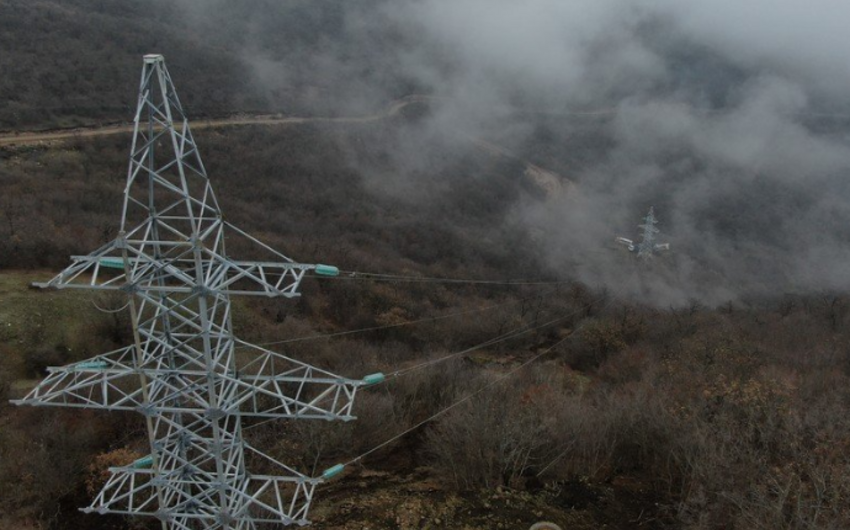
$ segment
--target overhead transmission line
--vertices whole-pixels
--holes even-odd
[[[566,449],[565,449],[556,456],[544,466],[540,470],[535,476],[537,478],[541,477],[548,469],[562,458],[567,455],[570,450],[573,449],[573,445],[568,445]]]
[[[503,381],[520,370],[553,350],[571,337],[573,333],[561,339],[553,345],[534,356],[518,366],[507,372],[498,376],[493,380],[427,418],[402,432],[397,434],[374,447],[342,464],[344,467],[355,463],[423,426],[440,417],[455,408],[468,401],[490,388]]]
[[[535,361],[549,353],[575,335],[584,326],[584,322],[567,336],[559,340],[555,344],[536,354],[521,364],[458,400],[423,420],[343,464],[339,464],[328,469],[324,473],[324,478],[331,478],[342,472],[345,467],[359,461],[373,453],[442,416],[448,412],[510,377]],[[520,331],[515,330],[461,351],[402,370],[395,371],[389,378],[398,378],[412,371],[436,364],[469,352],[523,335],[532,331],[546,327],[570,317],[581,311],[580,309],[537,326],[532,326]],[[243,428],[243,430],[249,430],[275,420],[271,419]],[[616,298],[612,298],[602,309],[603,311],[612,305]],[[597,298],[594,302],[604,299],[607,295]]]
[[[513,300],[508,302],[491,304],[483,307],[440,315],[412,320],[391,324],[367,327],[351,330],[337,332],[317,334],[263,343],[259,343],[260,346],[269,346],[314,340],[327,339],[374,331],[396,328],[423,323],[433,322],[466,315],[480,313],[504,307],[515,305],[519,303],[541,298],[551,293],[551,290],[549,292]]]
[[[332,476],[341,473],[345,467],[358,462],[364,458],[440,417],[484,392],[494,387],[554,350],[575,335],[583,327],[584,322],[567,336],[559,340],[555,344],[536,354],[521,364],[510,370],[497,376],[496,378],[423,420],[359,455],[343,463],[328,469],[325,474],[332,472]],[[616,300],[613,298],[604,306],[603,310],[608,308]]]
[[[470,278],[447,278],[388,274],[341,270],[339,276],[331,277],[312,275],[307,276],[330,280],[353,281],[353,280],[422,283],[465,284],[492,285],[516,285],[520,286],[529,285],[562,285],[574,282],[567,280],[512,279],[498,280],[486,280]]]
[[[116,314],[121,312],[129,308],[131,302],[128,300],[122,307],[113,309],[105,308],[98,305],[94,298],[91,298],[90,301],[93,307],[99,311],[103,313],[110,314]]]
[[[338,275],[331,276],[307,272],[304,276],[326,280],[356,280],[389,281],[424,282],[445,283],[485,284],[502,285],[554,285],[571,283],[571,281],[565,280],[512,279],[502,280],[485,280],[470,278],[445,278],[408,275],[377,273],[349,270],[337,270]],[[242,236],[247,238],[267,251],[272,253],[278,258],[291,262],[291,259],[229,222],[224,220],[224,225],[233,230]]]
[[[584,307],[538,325],[529,326],[524,328],[521,326],[494,338],[461,351],[456,352],[406,368],[390,373],[386,380],[401,377],[417,370],[428,367],[489,346],[507,341],[528,334],[564,321],[573,316],[585,310]]]
[[[270,346],[315,340],[327,339],[418,324],[438,321],[465,315],[480,313],[544,297],[552,293],[552,291],[526,297],[507,302],[491,304],[483,307],[430,317],[383,325],[329,333],[323,333],[263,343],[259,343],[260,346]],[[395,281],[421,281],[431,283],[460,283],[483,284],[512,285],[560,285],[570,283],[570,281],[539,281],[517,280],[480,280],[449,278],[432,278],[371,273],[359,273],[351,271],[342,271],[351,275],[360,275],[355,278],[351,277],[347,279],[353,279]],[[109,310],[100,307],[92,300],[93,305],[99,310],[105,313],[117,313],[127,309],[129,303],[119,309]],[[313,276],[320,279],[337,279],[340,277]],[[244,345],[237,345],[236,348],[248,348]],[[481,344],[481,347],[489,345],[489,342]]]
[[[388,374],[382,381],[369,386],[375,386],[393,379],[399,378],[410,373],[460,356],[466,354],[528,334],[563,321],[578,313],[584,311],[584,307],[573,311],[565,315],[538,325],[524,326],[520,326],[500,335],[486,340],[473,346],[409,367],[399,369]],[[243,431],[250,430],[269,423],[276,420],[272,419],[264,420],[249,426],[243,427]]]
[[[340,270],[340,274],[346,276],[326,276],[306,273],[305,277],[313,278],[321,280],[351,280],[421,283],[449,284],[492,285],[515,286],[557,286],[574,283],[570,280],[541,280],[523,279],[489,280],[411,276]],[[453,317],[465,314],[488,310],[536,298],[541,295],[531,297],[526,297],[514,302],[509,302],[468,311],[396,324],[372,327],[342,332],[304,337],[258,344],[263,346],[331,337],[390,328]],[[128,307],[127,305],[119,309],[109,310],[101,308],[92,302],[98,310],[107,313],[116,313],[122,311]]]

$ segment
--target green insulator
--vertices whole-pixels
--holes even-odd
[[[339,269],[334,266],[320,264],[316,264],[315,271],[317,275],[334,277],[339,275]]]
[[[75,369],[82,370],[100,370],[105,369],[109,367],[109,363],[105,361],[87,361],[75,365]]]
[[[108,257],[106,258],[101,258],[99,261],[100,266],[104,268],[117,269],[124,270],[124,260],[120,258],[114,258]]]
[[[385,381],[385,375],[382,373],[376,373],[365,376],[362,380],[365,385],[369,386],[381,383]]]
[[[133,462],[132,467],[136,469],[145,469],[153,467],[153,456],[147,456],[137,460]]]
[[[338,464],[327,469],[323,472],[322,477],[325,480],[329,480],[335,477],[343,472],[345,468],[345,464]]]

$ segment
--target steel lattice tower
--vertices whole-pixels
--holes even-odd
[[[650,258],[656,252],[656,245],[655,241],[656,235],[661,232],[656,226],[658,222],[654,214],[654,207],[650,207],[648,214],[643,220],[643,224],[637,226],[642,229],[641,240],[637,246],[637,256],[643,258]]]
[[[628,246],[629,251],[636,253],[638,257],[647,260],[651,259],[655,254],[661,251],[669,250],[670,246],[669,243],[660,244],[656,243],[656,236],[661,232],[657,227],[658,222],[654,213],[654,207],[650,207],[648,214],[643,219],[643,223],[637,226],[641,229],[641,240],[636,245],[632,240],[621,237],[616,238],[617,242]]]
[[[334,275],[335,267],[295,263],[224,221],[162,55],[146,55],[144,60],[119,237],[87,256],[74,256],[69,267],[42,287],[121,291],[128,294],[135,342],[131,346],[50,371],[48,377],[17,404],[63,406],[140,412],[145,418],[151,454],[125,467],[112,468],[110,478],[86,512],[156,516],[164,529],[250,529],[260,523],[305,524],[315,487],[323,478],[309,478],[249,447],[242,437],[242,417],[350,420],[356,391],[368,381],[347,379],[236,339],[232,331],[230,294],[296,298],[300,282],[308,271]],[[273,260],[266,261],[233,261],[225,253],[225,239],[249,241]],[[253,460],[280,469],[279,475],[251,475],[245,465]]]

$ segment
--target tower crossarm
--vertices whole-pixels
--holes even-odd
[[[352,420],[354,399],[358,388],[364,385],[363,381],[344,378],[277,353],[255,347],[260,353],[236,372],[215,374],[218,400],[210,403],[200,383],[210,375],[204,370],[180,370],[180,379],[172,379],[175,370],[161,364],[135,369],[132,348],[126,348],[66,366],[49,368],[47,377],[23,398],[13,402],[19,405],[48,405],[75,408],[94,408],[110,410],[141,411],[148,413],[192,413],[297,419]],[[153,383],[146,402],[139,384],[140,374]],[[174,400],[179,393],[181,400]]]
[[[297,289],[308,271],[320,276],[336,276],[340,273],[336,267],[320,264],[298,263],[228,222],[215,220],[205,232],[206,236],[181,235],[179,239],[150,241],[153,223],[151,219],[87,255],[72,256],[72,264],[48,282],[34,283],[35,287],[59,289],[70,288],[172,294],[196,293],[200,285],[210,294],[233,295],[248,295],[291,298],[301,296]],[[270,258],[263,260],[235,260],[226,256],[223,249],[225,236],[232,242],[238,240]],[[202,260],[198,268],[198,252]]]
[[[312,479],[251,448],[243,439],[242,417],[339,420],[353,419],[353,401],[358,388],[385,380],[383,374],[372,374],[361,380],[347,379],[280,354],[238,341],[233,334],[230,295],[296,298],[301,281],[310,274],[335,277],[340,271],[329,265],[297,263],[224,219],[163,57],[154,53],[144,57],[118,238],[87,255],[76,256],[63,272],[38,287],[59,289],[76,288],[126,293],[134,345],[63,367],[51,368],[46,379],[16,403],[21,404],[138,411],[144,417],[150,454],[127,466],[114,469],[88,512],[156,516],[164,530],[254,530],[259,523],[305,525],[315,486],[328,475]],[[229,258],[225,246],[240,256],[239,261]]]
[[[365,385],[364,381],[345,378],[251,344],[241,343],[257,353],[255,358],[240,368],[238,376],[233,378],[230,392],[226,393],[231,409],[227,412],[244,416],[310,419],[342,420],[346,421],[354,419],[353,406],[357,390]]]
[[[136,410],[143,405],[144,401],[141,389],[139,388],[137,371],[133,368],[132,353],[133,347],[128,347],[87,360],[62,367],[48,367],[48,376],[23,398],[12,402],[18,405],[45,405],[84,408],[93,408],[115,410]]]
[[[135,463],[125,467],[110,468],[111,475],[91,505],[82,511],[88,513],[138,515],[154,516],[169,522],[175,527],[190,529],[200,522],[205,528],[236,527],[241,520],[249,520],[255,523],[288,524],[308,525],[307,516],[316,486],[322,482],[322,478],[310,478],[286,466],[282,466],[286,476],[255,475],[251,474],[224,486],[228,497],[228,503],[224,512],[218,499],[219,487],[212,483],[207,483],[208,489],[198,486],[205,483],[197,477],[163,477],[150,458],[146,457],[136,462],[145,462],[152,467],[145,469],[137,468]],[[163,511],[158,507],[160,494],[173,509]],[[245,449],[261,454],[246,444]]]
[[[316,270],[320,266],[312,264],[243,261],[232,261],[219,258],[212,259],[208,273],[210,277],[210,284],[215,292],[231,295],[257,295],[271,297],[285,297],[290,298],[300,296],[298,289],[302,280],[307,272]]]
[[[194,278],[194,261],[189,258],[176,258],[168,261],[152,259],[143,254],[125,259],[117,255],[112,246],[87,256],[74,256],[72,264],[48,282],[34,283],[36,287],[58,289],[77,288],[113,291],[185,294],[196,292],[197,284]],[[311,271],[336,273],[333,267],[314,264],[265,262],[257,261],[233,261],[214,254],[202,267],[207,291],[213,294],[248,295],[291,298],[300,296],[298,289],[305,275]],[[150,281],[158,277],[167,278],[168,282]]]

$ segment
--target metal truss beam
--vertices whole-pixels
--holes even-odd
[[[72,264],[42,287],[59,289],[76,288],[125,292],[129,298],[134,341],[131,346],[63,367],[50,369],[48,376],[18,404],[139,411],[145,419],[151,454],[129,466],[112,469],[110,479],[89,508],[89,512],[155,516],[161,520],[163,529],[253,529],[257,523],[306,524],[315,486],[324,479],[306,476],[247,445],[242,438],[242,417],[338,420],[352,420],[355,394],[367,382],[341,377],[278,353],[239,341],[233,334],[230,295],[295,298],[306,273],[336,274],[334,266],[296,263],[224,220],[162,55],[149,55],[144,58],[119,237],[88,255],[72,257]],[[225,242],[240,238],[264,257],[251,261],[231,260],[225,251]],[[281,476],[250,473],[245,465],[248,458],[266,460]]]
[[[617,237],[615,241],[628,247],[629,251],[636,253],[638,257],[644,260],[649,260],[654,257],[657,253],[671,249],[669,243],[656,243],[656,236],[661,232],[656,226],[658,222],[654,213],[654,207],[650,207],[648,214],[643,219],[643,223],[637,226],[641,229],[641,240],[636,243],[629,239],[622,237]]]

